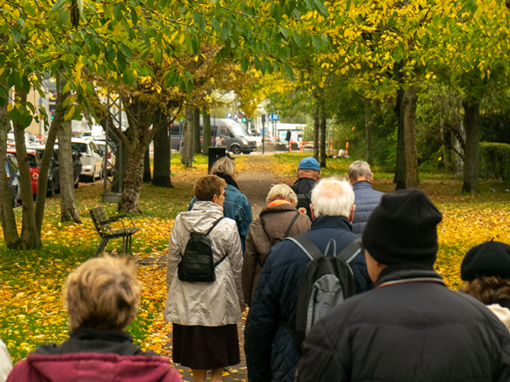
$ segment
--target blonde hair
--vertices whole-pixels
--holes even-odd
[[[295,206],[297,205],[297,197],[295,193],[288,185],[284,184],[277,184],[272,187],[268,194],[266,198],[266,203],[269,204],[273,201],[277,199],[282,199],[286,200],[290,202]]]
[[[68,276],[64,289],[64,303],[67,309],[69,318],[68,323],[71,332],[80,327],[85,327],[100,330],[122,330],[131,323],[138,310],[141,287],[137,277],[137,266],[127,257],[112,257],[108,255],[102,257],[89,259]]]
[[[211,170],[211,174],[216,175],[214,174],[223,173],[231,177],[234,177],[235,173],[235,168],[236,166],[234,160],[231,159],[227,157],[222,157],[215,162]]]
[[[343,216],[348,218],[351,212],[354,202],[354,193],[351,184],[347,181],[340,178],[330,177],[321,180],[314,188],[312,192],[311,199],[314,211],[316,216]]]

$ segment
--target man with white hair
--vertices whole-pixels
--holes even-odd
[[[348,178],[352,185],[354,190],[356,210],[352,224],[352,231],[357,234],[362,234],[365,227],[372,212],[379,204],[384,193],[374,190],[372,186],[373,179],[373,175],[371,171],[370,166],[366,161],[355,161],[349,166],[348,173]]]
[[[298,282],[310,262],[310,257],[294,242],[285,240],[273,247],[265,262],[250,308],[245,328],[245,349],[249,382],[289,382],[293,381],[296,368],[301,356],[296,346],[292,332],[296,321],[296,310],[298,298]],[[312,205],[311,210],[313,222],[310,230],[303,235],[312,241],[323,254],[331,239],[335,240],[338,254],[360,236],[352,233],[350,225],[355,211],[353,190],[348,181],[331,178],[325,178],[314,187],[311,197]],[[372,286],[367,270],[364,255],[359,253],[349,264],[352,271],[357,294],[369,290]]]

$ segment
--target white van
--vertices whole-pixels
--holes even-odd
[[[81,158],[82,168],[81,175],[90,179],[93,181],[97,178],[101,179],[103,174],[103,152],[92,140],[88,139],[72,138],[72,147],[74,151],[80,153]]]

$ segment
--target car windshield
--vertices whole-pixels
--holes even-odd
[[[104,152],[106,152],[106,148],[104,144],[97,144],[96,142],[97,147],[103,151]]]
[[[37,168],[38,166],[37,161],[35,155],[28,154],[27,156],[29,164],[31,168]]]
[[[83,143],[73,142],[72,145],[72,149],[80,153],[87,153],[87,145]]]
[[[229,128],[233,131],[236,136],[242,138],[246,137],[246,133],[244,131],[241,126],[234,122],[231,123],[233,124],[229,124]]]

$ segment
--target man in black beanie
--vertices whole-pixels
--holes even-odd
[[[362,239],[369,275],[375,283],[374,290],[347,299],[314,326],[307,337],[296,380],[300,382],[352,381],[433,382],[460,381],[510,381],[510,336],[504,325],[481,303],[470,296],[448,289],[440,276],[433,268],[438,248],[436,227],[442,219],[441,214],[425,194],[418,190],[403,190],[382,196],[381,203],[373,212],[364,231]]]

